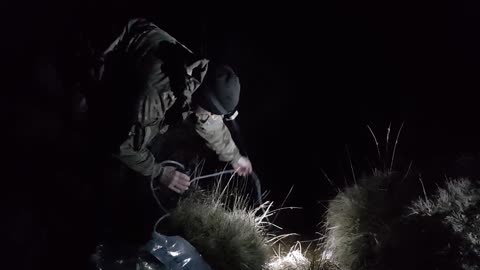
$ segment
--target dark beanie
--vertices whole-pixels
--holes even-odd
[[[206,110],[214,114],[227,114],[234,111],[239,101],[240,91],[240,85],[239,78],[231,68],[225,65],[217,65],[209,61],[208,69],[202,84],[197,91],[196,96],[197,104]]]

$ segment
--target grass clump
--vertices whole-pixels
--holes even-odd
[[[340,270],[337,266],[329,261],[322,260],[321,256],[321,252],[317,249],[309,250],[307,247],[307,250],[302,250],[302,246],[299,242],[294,245],[286,252],[281,252],[281,250],[275,252],[274,256],[271,257],[267,265],[266,270]]]
[[[331,262],[341,269],[382,269],[377,267],[383,262],[381,258],[386,248],[390,245],[390,241],[398,222],[406,212],[406,208],[416,196],[406,175],[390,171],[386,172],[375,170],[373,175],[360,178],[356,183],[342,190],[329,202],[324,216],[320,224],[322,228],[322,240],[320,246],[322,260]]]
[[[431,247],[430,253],[438,254],[441,259],[454,263],[451,268],[467,270],[479,269],[480,261],[480,190],[479,184],[463,178],[461,179],[451,179],[447,181],[444,187],[438,187],[438,189],[432,198],[425,197],[417,199],[409,208],[410,214],[409,218],[417,223],[417,226],[423,226],[425,230],[429,229],[428,224],[434,224],[442,229],[431,237],[445,240],[437,245]]]
[[[266,230],[268,212],[260,215],[260,210],[267,208],[267,203],[256,208],[249,206],[248,199],[237,190],[227,187],[223,189],[218,185],[209,190],[197,189],[188,196],[181,199],[175,209],[169,214],[169,226],[176,230],[176,235],[180,235],[193,245],[205,259],[212,269],[219,270],[262,270],[267,261],[268,257],[268,236]]]

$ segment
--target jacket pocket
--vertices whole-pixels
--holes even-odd
[[[145,129],[140,123],[136,123],[134,126],[133,139],[133,146],[135,151],[139,151],[143,146],[145,142]]]

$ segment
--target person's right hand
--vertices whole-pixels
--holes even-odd
[[[190,183],[190,177],[187,175],[178,171],[175,167],[171,166],[167,166],[165,167],[164,168],[163,173],[160,178],[160,182],[166,186],[170,189],[178,193],[182,193],[189,189]]]

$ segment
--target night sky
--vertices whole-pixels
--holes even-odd
[[[48,181],[52,161],[60,160],[61,149],[68,148],[64,134],[71,134],[74,130],[60,113],[68,103],[62,101],[62,87],[53,79],[45,79],[47,87],[37,87],[39,78],[31,75],[37,61],[50,62],[53,58],[71,68],[77,66],[65,58],[75,36],[82,30],[107,39],[110,25],[119,24],[130,16],[146,16],[190,48],[218,61],[230,64],[238,72],[242,85],[239,120],[249,155],[270,199],[280,204],[292,186],[295,186],[285,206],[300,206],[305,210],[286,210],[278,220],[289,231],[303,232],[313,237],[323,209],[321,204],[335,195],[335,189],[328,184],[322,170],[340,187],[353,182],[349,161],[350,156],[357,177],[372,170],[370,163],[377,159],[377,150],[367,125],[371,127],[384,150],[387,128],[391,122],[391,143],[404,123],[397,148],[395,168],[404,172],[412,160],[415,173],[422,173],[429,184],[441,182],[446,173],[477,175],[475,163],[480,150],[477,93],[479,86],[480,40],[479,35],[480,1],[400,1],[394,4],[387,1],[326,1],[301,5],[294,2],[267,6],[225,1],[220,6],[211,6],[163,3],[159,1],[114,1],[110,4],[93,1],[44,4],[16,1],[4,18],[2,35],[3,69],[7,70],[8,87],[2,87],[6,136],[13,142],[7,144],[8,162],[6,181],[12,184],[8,198],[29,217],[29,208],[33,203],[50,207],[61,203],[62,196],[48,202],[42,202],[50,190],[44,187],[45,196],[38,196],[38,181]],[[455,161],[463,156],[472,157],[473,165],[462,171],[455,170]],[[293,223],[286,222],[293,217],[306,221]],[[68,181],[61,183],[68,189]],[[34,183],[26,186],[18,183]]]

